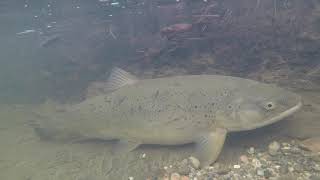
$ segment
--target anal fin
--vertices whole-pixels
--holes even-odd
[[[196,157],[200,160],[200,164],[202,168],[208,166],[214,162],[215,162],[219,155],[223,147],[225,140],[227,132],[227,130],[226,129],[218,128],[213,131],[203,135],[196,141],[196,148],[195,157]]]

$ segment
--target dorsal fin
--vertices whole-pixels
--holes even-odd
[[[114,67],[111,71],[110,75],[107,81],[106,88],[106,90],[107,92],[114,91],[126,85],[134,84],[135,83],[139,81],[139,79],[133,75],[128,72],[125,71],[117,67]]]

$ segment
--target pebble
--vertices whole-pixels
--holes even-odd
[[[280,143],[276,142],[278,141],[274,141],[270,143],[268,147],[268,151],[271,156],[277,155],[279,151],[280,147]]]
[[[168,174],[166,174],[160,179],[163,180],[169,180],[169,178]]]
[[[288,171],[291,172],[295,171],[294,170],[294,168],[292,167],[288,167]]]
[[[128,180],[134,180],[134,178],[133,177],[129,177]]]
[[[253,166],[256,168],[260,168],[261,167],[261,163],[258,159],[254,158],[255,159],[252,159]]]
[[[288,146],[285,146],[280,149],[285,150],[290,150],[292,148]]]
[[[240,161],[246,164],[249,163],[249,160],[247,156],[245,155],[241,155],[240,157]]]
[[[198,169],[199,169],[200,165],[200,161],[196,158],[192,156],[188,158],[193,168]]]
[[[271,170],[267,169],[264,171],[264,176],[265,178],[269,178],[273,176],[273,174]]]
[[[248,153],[252,155],[253,154],[255,153],[255,148],[254,147],[250,147],[248,150]]]
[[[170,177],[170,180],[180,180],[181,178],[180,174],[178,173],[172,173]]]
[[[189,180],[189,177],[187,176],[181,176],[180,180]]]
[[[288,170],[287,166],[280,166],[279,171],[281,174],[287,174],[288,172]]]
[[[189,167],[188,166],[188,159],[185,159],[179,163],[177,169],[178,173],[179,173],[183,175],[188,175],[190,171]]]
[[[235,170],[236,169],[240,169],[241,167],[241,166],[237,164],[233,166]]]
[[[260,176],[264,176],[264,170],[260,169],[257,169],[257,175]]]
[[[220,175],[228,174],[231,170],[229,167],[225,166],[220,166],[216,169],[216,173]]]

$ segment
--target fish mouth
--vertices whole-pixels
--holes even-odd
[[[276,122],[286,118],[291,115],[298,111],[302,106],[303,104],[301,100],[298,104],[291,108],[279,114],[279,115],[269,119],[260,124],[255,125],[255,126],[244,127],[240,130],[243,131],[250,130],[262,127],[268,125],[269,125]]]

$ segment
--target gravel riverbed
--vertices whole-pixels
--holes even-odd
[[[260,148],[250,147],[245,154],[241,155],[236,163],[228,165],[224,165],[217,162],[211,166],[203,169],[199,169],[199,162],[195,157],[190,157],[174,164],[163,167],[163,175],[159,177],[151,177],[146,179],[149,180],[157,179],[162,180],[243,180],[269,179],[280,180],[320,180],[320,153],[309,151],[310,146],[305,146],[299,141],[292,140],[291,142],[281,142],[273,141],[264,148]]]

